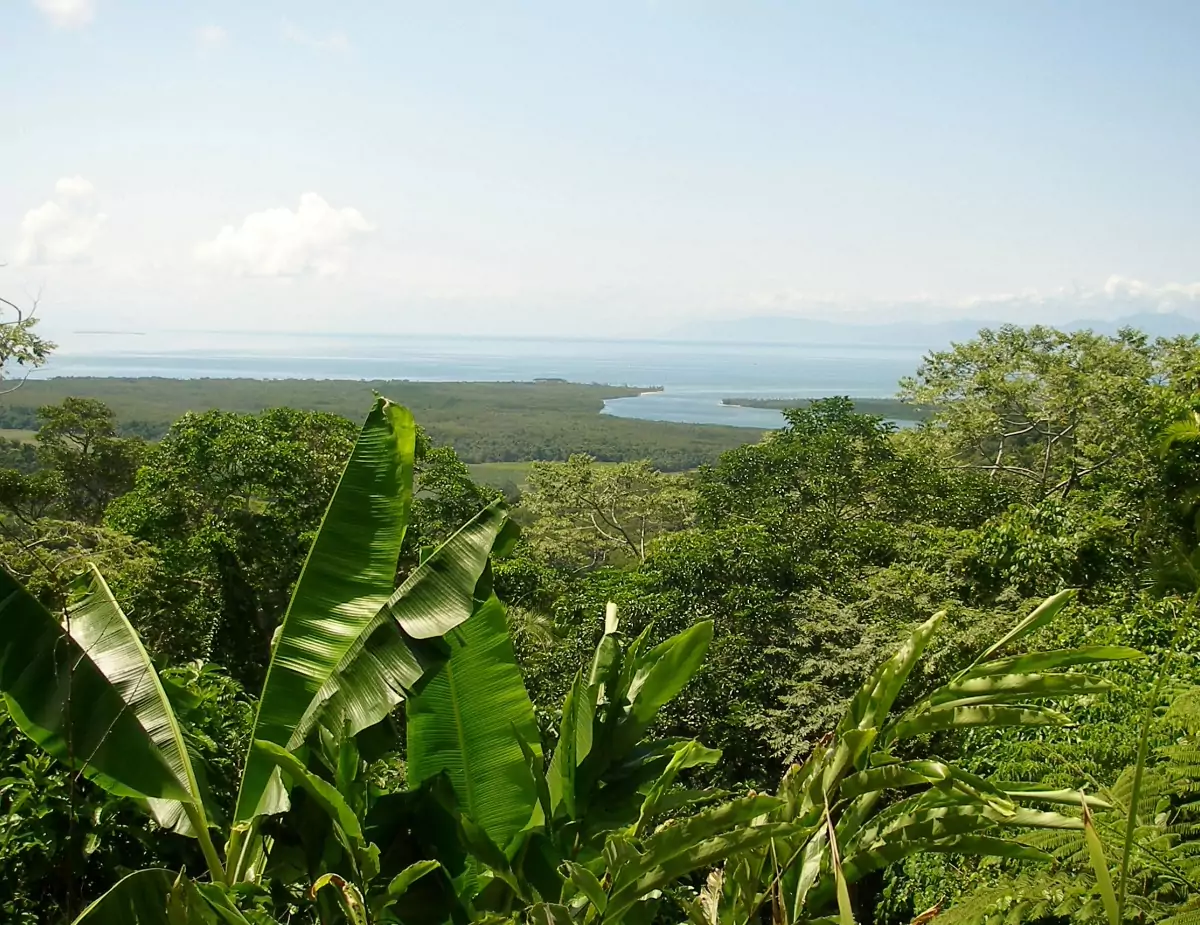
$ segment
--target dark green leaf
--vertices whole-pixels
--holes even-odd
[[[254,740],[251,754],[257,753],[262,761],[281,770],[291,781],[293,785],[301,787],[349,837],[360,843],[364,840],[358,818],[335,787],[312,773],[297,756],[271,742]]]
[[[91,904],[74,920],[73,925],[175,925],[168,917],[168,902],[177,874],[165,869],[145,869],[125,876],[102,896]],[[187,920],[187,925],[207,925],[207,920],[195,915]]]
[[[522,749],[521,740],[537,753],[540,739],[531,703],[511,645],[503,605],[493,596],[451,637],[451,658],[420,692],[407,701],[408,743],[408,781],[412,789],[443,772],[448,775],[463,813],[479,824],[495,844],[505,847],[530,820],[537,798],[535,784]]]

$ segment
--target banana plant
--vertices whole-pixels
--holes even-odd
[[[1052,807],[1081,808],[1078,792],[1008,786],[979,777],[933,757],[912,757],[929,734],[979,727],[1071,725],[1070,717],[1047,702],[1108,691],[1111,683],[1096,675],[1071,669],[1142,656],[1137,650],[1113,645],[1008,655],[1013,646],[1054,619],[1072,597],[1070,589],[1049,598],[949,680],[905,710],[892,711],[906,680],[945,617],[940,612],[923,624],[863,683],[829,742],[819,744],[804,763],[789,768],[780,784],[781,805],[767,813],[764,823],[791,823],[794,832],[740,857],[712,876],[688,911],[696,925],[746,925],[768,909],[774,925],[792,925],[836,914],[842,922],[854,921],[848,889],[868,875],[917,852],[951,853],[1050,862],[1051,856],[1021,840],[1020,834],[1035,829],[1084,830],[1082,817]],[[1109,808],[1099,797],[1083,797],[1089,812]]]
[[[79,925],[113,922],[159,925],[261,922],[263,913],[241,911],[234,899],[255,894],[278,840],[274,825],[297,799],[302,810],[322,813],[334,837],[324,848],[324,870],[308,890],[326,922],[325,906],[339,904],[349,922],[357,922],[354,881],[372,878],[377,855],[363,837],[358,817],[337,788],[311,770],[312,756],[335,735],[348,744],[379,732],[398,703],[416,693],[451,655],[443,637],[481,609],[493,606],[487,564],[492,552],[512,539],[514,529],[500,503],[484,509],[395,586],[396,569],[412,506],[416,428],[409,411],[379,398],[367,417],[315,539],[274,642],[231,827],[221,840],[171,703],[146,650],[98,571],[91,567],[74,602],[61,617],[52,614],[0,568],[0,693],[17,726],[50,754],[112,793],[139,801],[160,824],[199,841],[208,877],[194,880],[174,871],[148,870],[131,873],[77,917]]]
[[[429,925],[513,916],[536,925],[591,921],[650,921],[665,888],[680,878],[792,831],[790,823],[759,823],[781,801],[753,794],[733,799],[721,790],[680,788],[679,777],[686,769],[717,761],[721,753],[691,740],[646,738],[659,710],[683,689],[701,666],[712,635],[712,623],[703,622],[652,647],[649,628],[630,642],[622,633],[612,604],[591,664],[577,672],[564,701],[557,742],[548,765],[540,746],[532,706],[513,655],[501,610],[480,610],[450,639],[451,659],[426,688],[407,702],[409,792],[381,798],[367,818],[367,836],[381,848],[381,891],[365,898],[368,909],[385,922],[404,898],[404,925]]]

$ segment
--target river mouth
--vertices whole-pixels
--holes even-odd
[[[749,428],[765,431],[781,428],[785,420],[781,412],[773,409],[752,408],[722,404],[723,393],[677,393],[667,389],[662,391],[646,392],[639,395],[605,400],[602,414],[629,419],[676,423],[722,425]]]
[[[722,403],[728,397],[725,393],[711,390],[674,390],[669,387],[662,390],[644,392],[635,396],[606,399],[601,413],[615,417],[638,420],[673,423],[734,426],[763,431],[779,429],[786,423],[782,411],[769,408],[758,408]],[[918,422],[913,420],[887,419],[899,429],[908,429],[917,426]],[[805,395],[797,401],[809,400],[825,396]],[[883,396],[860,396],[877,398]]]

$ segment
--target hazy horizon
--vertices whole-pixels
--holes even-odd
[[[258,330],[651,338],[724,319],[776,316],[847,322],[1076,322],[1140,314],[1200,311],[1200,189],[1193,176],[1200,153],[1200,66],[1191,46],[1200,29],[1200,7],[1188,2],[1039,4],[729,3],[668,0],[585,5],[456,3],[439,5],[217,0],[188,8],[139,0],[11,0],[0,12],[1,81],[14,131],[0,153],[0,295],[25,304],[39,292],[47,334],[87,330]]]

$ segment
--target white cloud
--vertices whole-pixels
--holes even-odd
[[[320,196],[312,192],[301,195],[298,210],[283,208],[270,209],[248,215],[238,227],[226,225],[215,238],[196,246],[195,255],[198,261],[243,276],[294,276],[310,273],[325,276],[343,273],[349,258],[350,242],[357,237],[373,230],[373,226],[354,208],[335,209]]]
[[[345,52],[350,51],[350,42],[347,36],[342,31],[334,31],[324,35],[314,35],[301,28],[289,21],[285,20],[282,25],[282,35],[284,39],[295,44],[322,51]]]
[[[34,0],[35,5],[50,21],[53,25],[59,28],[78,28],[88,24],[95,18],[95,0]]]
[[[203,49],[214,49],[225,45],[228,40],[228,34],[222,27],[215,25],[208,25],[199,29],[196,36],[198,45]]]
[[[1047,290],[1030,289],[1018,292],[986,294],[954,299],[924,293],[887,299],[865,299],[843,294],[818,294],[789,290],[755,293],[748,300],[751,306],[780,314],[876,322],[891,319],[934,321],[958,318],[969,318],[992,322],[997,321],[1064,323],[1093,320],[1108,321],[1136,314],[1179,312],[1186,315],[1200,315],[1200,282],[1155,284],[1114,274],[1100,286],[1087,287],[1078,285]]]
[[[1038,320],[1036,316],[1043,313],[1058,320],[1110,320],[1128,315],[1179,312],[1186,314],[1200,309],[1200,283],[1183,284],[1169,283],[1158,285],[1118,275],[1111,275],[1101,287],[1072,286],[1059,288],[1048,292],[1033,290],[1017,293],[973,297],[950,305],[967,309],[973,316],[982,310],[1027,314]]]
[[[22,222],[15,261],[18,265],[39,265],[77,263],[86,261],[98,231],[107,217],[96,209],[94,187],[81,176],[61,178],[56,184],[55,197],[27,212]]]

